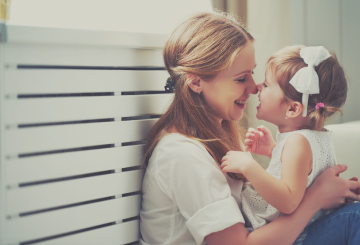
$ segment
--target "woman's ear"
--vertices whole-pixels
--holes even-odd
[[[289,105],[288,109],[286,113],[286,117],[289,118],[295,118],[302,115],[303,107],[303,106],[300,102],[294,101],[292,102],[290,102]]]
[[[190,89],[194,92],[200,94],[202,92],[202,88],[199,76],[191,74],[187,74],[187,83]]]

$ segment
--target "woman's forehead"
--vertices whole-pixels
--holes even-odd
[[[254,45],[250,42],[241,50],[234,60],[231,66],[230,67],[230,72],[234,75],[241,75],[241,73],[248,73],[252,71],[255,67],[256,66],[255,55],[255,50]]]

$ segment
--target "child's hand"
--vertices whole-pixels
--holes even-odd
[[[230,151],[222,158],[221,163],[222,161],[221,168],[223,173],[229,172],[236,173],[240,173],[245,174],[246,170],[253,164],[256,163],[254,159],[252,157],[248,152],[234,151]]]
[[[245,144],[245,150],[259,155],[263,155],[267,156],[271,158],[272,152],[272,151],[275,147],[277,144],[274,140],[272,136],[270,131],[264,126],[260,126],[256,128],[258,129],[249,128],[244,142]]]

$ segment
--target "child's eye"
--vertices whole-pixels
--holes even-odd
[[[252,74],[254,74],[254,71],[252,71]]]
[[[267,87],[266,83],[264,81],[263,86],[266,87]]]

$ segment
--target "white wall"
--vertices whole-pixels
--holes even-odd
[[[349,122],[348,121],[360,120],[360,97],[357,92],[360,91],[360,50],[359,46],[360,42],[360,0],[348,0],[344,1],[340,0],[303,0],[305,1],[291,0],[291,7],[292,39],[293,44],[317,45],[321,45],[330,50],[335,51],[343,67],[348,78],[349,91],[346,103],[343,108],[344,113],[343,117],[337,117],[329,123]]]
[[[27,25],[71,28],[109,30],[116,30],[134,32],[159,33],[169,33],[180,23],[190,15],[196,12],[212,10],[210,0],[110,0],[12,0],[10,10],[10,23],[21,25]]]

